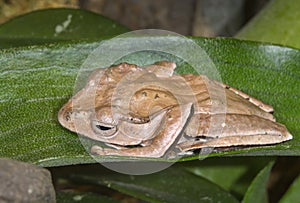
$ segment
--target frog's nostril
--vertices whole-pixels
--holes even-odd
[[[71,113],[71,111],[67,111],[64,116],[65,120],[68,122],[72,121],[71,120],[72,111]]]

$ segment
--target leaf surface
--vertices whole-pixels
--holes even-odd
[[[1,83],[0,100],[0,141],[1,145],[0,152],[0,157],[8,157],[40,164],[46,166],[53,166],[95,162],[84,149],[76,134],[62,128],[57,121],[57,112],[72,95],[75,81],[79,69],[86,58],[99,44],[95,43],[79,43],[61,44],[14,49],[0,50],[0,79]],[[214,62],[224,82],[274,106],[277,120],[286,125],[294,137],[291,141],[276,145],[212,153],[208,156],[235,155],[258,155],[265,156],[288,155],[298,156],[300,152],[300,129],[299,125],[300,115],[299,99],[300,95],[300,84],[299,80],[300,72],[300,50],[266,44],[256,43],[231,39],[217,39],[193,38],[208,54]],[[123,59],[123,60],[141,65],[149,64],[159,60],[173,60],[177,62],[179,72],[189,72],[189,67],[173,56],[159,53],[141,52]],[[103,157],[103,161],[119,160],[125,158],[115,157]],[[181,159],[186,160],[198,159],[198,155]]]
[[[267,189],[267,185],[269,178],[270,172],[273,166],[274,162],[272,161],[265,167],[260,171],[258,175],[254,178],[245,195],[243,201],[243,203],[248,203],[255,202],[262,203],[266,203],[268,202]]]
[[[284,195],[280,200],[279,202],[282,203],[296,202],[299,201],[300,197],[299,193],[300,189],[300,174],[294,181],[288,189],[286,193]]]
[[[59,192],[55,195],[57,195],[56,200],[59,203],[75,203],[73,202],[82,203],[100,202],[111,203],[119,203],[122,201],[117,201],[111,198],[97,194],[89,193],[71,192]]]

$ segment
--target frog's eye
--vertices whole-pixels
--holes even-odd
[[[96,120],[92,121],[92,128],[96,134],[98,134],[106,138],[112,138],[116,132],[117,131],[117,127],[113,125],[102,123],[98,121],[94,121]]]

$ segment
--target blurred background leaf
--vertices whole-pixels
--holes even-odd
[[[299,200],[300,183],[300,175],[299,175],[290,186],[289,188],[282,198],[279,202],[281,203],[285,203],[298,202]]]
[[[100,166],[95,166],[94,168],[86,173],[81,173],[79,171],[70,175],[72,181],[89,184],[99,185],[103,185],[126,194],[148,202],[172,202],[176,203],[185,202],[221,202],[227,203],[239,202],[232,195],[223,189],[209,181],[201,177],[188,172],[183,168],[177,166],[171,167],[161,172],[147,175],[141,175],[137,176],[120,174],[109,171],[101,170]]]
[[[300,48],[300,40],[299,36],[300,30],[300,11],[300,0],[284,0],[286,1],[278,0],[273,0],[257,15],[245,26],[242,29],[236,36],[237,38],[257,41],[273,43]]]
[[[62,203],[72,203],[76,202],[83,203],[94,203],[98,202],[113,203],[121,203],[121,201],[117,201],[111,198],[104,196],[99,195],[101,194],[95,194],[87,192],[59,192],[55,195],[57,196],[56,198],[57,202]]]
[[[94,40],[106,37],[110,37],[124,33],[129,31],[129,29],[112,20],[105,17],[89,11],[74,9],[61,8],[59,9],[49,9],[36,11],[16,17],[5,23],[0,26],[0,48],[6,48],[20,46],[24,46],[57,42],[63,41],[82,40]]]
[[[212,158],[190,162],[182,164],[187,170],[212,182],[218,185],[227,191],[234,195],[241,200],[246,192],[248,187],[252,181],[262,168],[263,169],[271,160],[275,159],[272,157],[235,157],[216,157]]]
[[[250,203],[254,202],[261,203],[268,203],[267,189],[268,179],[269,181],[270,172],[273,166],[274,162],[270,162],[267,166],[260,171],[258,175],[254,178],[247,191],[244,197],[243,202],[244,203]]]

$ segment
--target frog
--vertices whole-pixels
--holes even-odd
[[[239,90],[201,74],[175,74],[176,63],[169,61],[159,61],[153,64],[141,66],[124,62],[105,68],[95,69],[89,76],[84,87],[68,100],[58,112],[58,121],[65,128],[82,136],[106,145],[95,144],[90,149],[91,155],[104,156],[121,156],[157,158],[167,156],[170,151],[176,151],[177,154],[193,152],[205,148],[227,148],[271,145],[291,140],[292,136],[284,124],[278,123],[273,115],[273,107]]]

